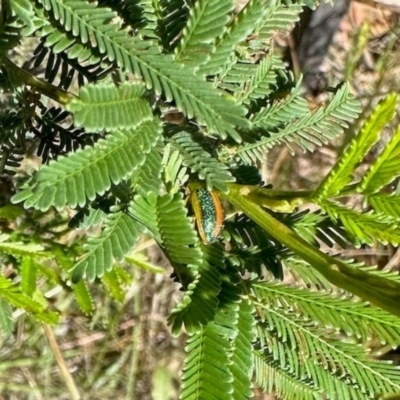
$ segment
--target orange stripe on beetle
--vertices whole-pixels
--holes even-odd
[[[216,192],[208,190],[204,188],[199,187],[191,192],[191,203],[195,216],[197,228],[201,238],[204,243],[209,244],[213,243],[218,239],[223,227],[224,214],[220,199]]]

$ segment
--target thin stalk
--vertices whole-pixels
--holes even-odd
[[[7,68],[17,70],[25,84],[30,86],[40,93],[54,100],[63,105],[68,104],[75,96],[73,94],[63,90],[40,79],[31,74],[30,72],[24,69],[19,67],[6,57],[5,56],[2,60],[2,64],[4,64]]]
[[[43,324],[43,328],[47,339],[49,343],[51,350],[58,365],[61,375],[63,378],[65,383],[68,388],[72,400],[77,400],[81,399],[79,392],[73,378],[63,357],[52,329],[49,325]]]
[[[143,323],[140,316],[142,310],[141,293],[138,289],[134,296],[133,307],[133,313],[137,318],[137,324],[133,327],[131,339],[131,361],[129,371],[129,376],[128,381],[126,387],[126,392],[125,399],[127,400],[135,398],[135,392],[137,381],[137,377],[139,366],[139,352],[140,344],[142,339],[142,335]]]
[[[292,212],[297,207],[302,204],[310,202],[314,191],[287,191],[277,190],[251,185],[243,185],[231,184],[230,187],[235,187],[252,202],[260,206],[266,207],[277,212]]]

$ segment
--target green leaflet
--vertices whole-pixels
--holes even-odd
[[[370,397],[333,374],[329,374],[322,365],[313,365],[311,360],[304,362],[304,358],[297,357],[297,353],[285,344],[273,343],[275,350],[273,354],[259,351],[255,351],[255,377],[257,384],[267,393],[273,392],[282,397],[284,396],[289,400],[325,400],[327,392],[334,398],[340,395],[340,399],[351,400],[368,400]],[[292,359],[291,367],[288,366],[282,354],[284,351],[288,352],[288,356]],[[296,362],[299,368],[294,367]],[[279,361],[281,357],[283,362]],[[315,376],[315,380],[311,379]]]
[[[30,297],[23,293],[9,280],[2,276],[0,276],[0,297],[2,298],[14,307],[24,309],[28,314],[33,314],[36,319],[47,324],[53,325],[59,323],[59,316],[57,313],[48,311],[42,303],[34,300]]]
[[[198,174],[199,178],[205,180],[208,188],[212,190],[213,186],[219,190],[227,191],[226,182],[232,182],[235,180],[232,176],[227,165],[226,165],[212,157],[205,147],[204,138],[198,134],[191,134],[188,132],[181,132],[171,137],[171,144],[173,148],[178,150],[183,160],[183,165],[189,167],[193,172]]]
[[[225,399],[227,394],[231,392],[232,386],[232,380],[228,366],[228,352],[230,347],[229,340],[219,334],[218,327],[214,324],[209,324],[199,332],[188,336],[187,345],[185,349],[188,354],[183,369],[182,383],[180,399],[184,400],[213,399]]]
[[[324,201],[321,205],[323,209],[330,217],[332,221],[340,220],[352,241],[356,247],[360,247],[360,245],[364,243],[371,246],[377,241],[385,244],[390,243],[397,245],[400,241],[400,228],[396,219],[382,214],[378,214],[370,212],[364,213],[344,207],[336,203]]]
[[[364,124],[360,132],[352,141],[333,169],[323,181],[315,192],[314,198],[319,201],[336,195],[342,191],[345,186],[351,182],[354,171],[359,162],[363,159],[365,155],[378,140],[381,130],[392,118],[394,114],[397,101],[397,95],[391,94],[381,101],[372,114]]]
[[[131,275],[122,267],[116,264],[111,271],[105,273],[102,279],[102,283],[109,292],[112,298],[123,305],[126,297],[126,286],[132,284],[133,279]],[[124,260],[129,261],[127,256],[126,256]]]
[[[298,377],[294,372],[288,371],[280,366],[279,360],[274,360],[273,355],[266,355],[259,351],[254,352],[255,374],[255,380],[258,386],[263,389],[266,393],[276,393],[276,395],[281,397],[286,396],[287,400],[308,400],[323,399],[319,389],[314,386],[306,377]],[[349,397],[345,400],[351,400]],[[354,399],[358,399],[356,396]]]
[[[234,4],[232,0],[205,0],[195,2],[190,11],[190,15],[182,34],[179,44],[175,49],[175,56],[178,61],[198,68],[210,55],[213,52],[216,39],[222,35],[226,29],[225,24],[230,20],[229,13],[233,10]]]
[[[277,31],[283,32],[288,31],[293,27],[294,23],[299,20],[299,15],[302,11],[305,1],[293,2],[290,4],[276,0],[269,0],[269,5],[267,8],[267,12],[255,30],[259,35],[252,42],[251,47],[255,50],[264,47],[263,43],[270,40]],[[315,2],[313,1],[314,5],[315,7]]]
[[[267,151],[277,144],[284,143],[291,149],[291,142],[295,143],[305,150],[312,151],[316,145],[320,145],[335,137],[339,136],[348,125],[348,121],[352,120],[358,115],[359,105],[350,92],[349,84],[343,84],[336,92],[328,106],[311,111],[307,111],[307,105],[304,99],[295,98],[295,90],[287,100],[291,104],[290,108],[286,106],[286,100],[279,101],[268,108],[262,110],[254,116],[253,123],[254,127],[262,130],[263,134],[261,139],[244,144],[238,148],[237,153],[246,164],[253,164],[258,160],[262,161]],[[291,122],[287,123],[290,117]]]
[[[93,300],[91,296],[86,282],[82,280],[81,280],[77,283],[72,285],[72,288],[74,293],[75,299],[78,304],[79,307],[83,313],[87,315],[91,315],[94,311],[94,307]]]
[[[217,40],[214,50],[206,64],[200,67],[200,71],[199,72],[205,75],[214,75],[224,73],[232,66],[236,59],[234,51],[235,47],[241,42],[245,40],[251,33],[266,13],[268,8],[263,0],[250,0],[241,11],[229,24],[226,28],[226,32]]]
[[[396,219],[400,219],[400,197],[393,194],[378,194],[376,195],[368,196],[367,200],[369,204],[373,207],[376,213],[392,217]]]
[[[3,335],[7,337],[11,335],[13,333],[13,329],[14,325],[12,317],[12,309],[10,305],[7,301],[2,298],[0,298],[0,329]]]
[[[235,94],[239,102],[246,104],[258,99],[266,98],[268,96],[272,93],[276,85],[277,74],[277,70],[284,70],[284,65],[278,57],[267,54],[256,67],[255,71],[246,80],[242,80],[240,88]],[[238,78],[242,79],[243,75],[251,71],[248,64],[243,66],[244,71],[240,74],[238,74]],[[229,83],[236,82],[230,75]],[[233,69],[238,68],[238,65],[234,65]],[[224,82],[229,81],[225,77]]]
[[[232,354],[231,359],[230,370],[233,377],[233,387],[232,400],[240,400],[249,398],[253,395],[252,389],[253,368],[254,370],[253,344],[254,328],[255,322],[252,314],[253,308],[247,300],[243,299],[239,306],[237,324],[237,335],[231,343]]]
[[[31,257],[23,257],[21,264],[21,290],[28,296],[32,297],[36,289],[37,267],[34,261]]]
[[[179,304],[172,310],[169,322],[172,326],[172,333],[179,334],[183,323],[187,331],[192,333],[201,331],[202,327],[213,321],[218,305],[218,295],[221,289],[221,280],[219,268],[223,268],[223,255],[220,247],[208,246],[202,246],[203,257],[198,259],[197,264],[188,266],[193,279],[188,285],[185,293]]]
[[[391,393],[400,389],[400,376],[396,367],[385,362],[376,361],[369,358],[363,349],[346,342],[340,337],[336,338],[334,333],[330,334],[321,332],[321,328],[311,319],[291,311],[283,313],[281,309],[276,309],[266,302],[256,304],[257,311],[260,316],[258,327],[259,347],[272,357],[274,361],[279,361],[279,368],[295,376],[306,378],[321,395],[326,395],[330,398],[338,397],[352,399],[352,393],[359,392],[355,398],[372,398],[379,393]]]
[[[10,241],[8,235],[4,234],[0,234],[0,252],[13,255],[15,257],[25,257],[23,256],[34,258],[50,258],[51,254],[44,251],[43,246],[36,244],[27,242],[27,243],[22,242]]]
[[[145,91],[144,85],[139,84],[125,83],[118,87],[111,83],[81,86],[78,99],[74,99],[67,105],[67,109],[73,113],[75,125],[79,127],[83,126],[88,131],[100,132],[103,130],[110,131],[114,131],[122,129],[131,129],[141,124],[145,121],[149,121],[153,119],[153,115],[150,107],[147,101],[141,99]]]
[[[173,195],[168,195],[160,196],[157,200],[156,214],[158,229],[160,233],[162,245],[165,247],[169,258],[172,263],[185,264],[197,264],[198,260],[202,260],[203,257],[200,249],[197,247],[198,241],[191,219],[187,215],[187,209],[182,199],[181,193]]]
[[[157,194],[159,193],[161,187],[161,183],[162,163],[161,157],[157,150],[154,147],[149,154],[148,154],[144,163],[134,174],[131,179],[131,185],[132,189],[145,196],[150,192]]]
[[[36,177],[35,183],[12,198],[14,203],[25,201],[25,207],[33,207],[45,211],[53,205],[59,210],[68,205],[72,207],[83,206],[90,200],[94,200],[97,194],[102,194],[109,189],[112,183],[116,184],[130,177],[135,170],[145,161],[146,155],[158,141],[160,130],[158,121],[145,121],[132,131],[117,131],[107,135],[106,139],[101,139],[92,147],[87,147],[74,153],[70,153],[67,157],[61,157],[56,161],[42,167]]]
[[[382,152],[369,169],[357,186],[358,191],[366,196],[378,192],[380,189],[389,184],[400,175],[400,128],[398,128],[393,136]]]
[[[72,268],[72,282],[76,284],[79,282],[85,272],[89,281],[93,281],[97,277],[101,278],[104,274],[112,269],[114,259],[118,261],[122,261],[125,254],[129,253],[138,239],[140,227],[133,219],[120,210],[115,205],[111,210],[106,219],[102,233],[100,237],[93,237],[89,238],[84,246],[85,256]]]
[[[334,295],[330,292],[325,291],[307,290],[303,288],[290,287],[272,282],[266,282],[252,285],[252,290],[260,301],[264,301],[268,300],[269,306],[281,311],[289,312],[292,308],[297,311],[310,320],[319,321],[320,325],[332,329],[341,330],[349,337],[355,337],[360,339],[364,343],[368,341],[373,334],[380,338],[382,343],[386,343],[395,348],[400,340],[400,318],[370,306],[369,304],[350,297],[346,298],[342,294]]]
[[[177,150],[174,151],[171,144],[167,144],[164,153],[162,162],[163,172],[163,179],[169,189],[169,193],[175,193],[179,191],[181,186],[186,183],[189,177],[187,168],[183,166],[183,159],[179,151]]]

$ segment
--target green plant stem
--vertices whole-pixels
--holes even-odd
[[[19,67],[10,60],[5,57],[2,59],[2,63],[8,68],[18,70],[21,77],[25,84],[30,86],[40,93],[54,100],[63,105],[67,104],[76,96],[72,94],[46,82],[36,77],[26,70]]]
[[[230,184],[230,193],[220,193],[221,196],[241,210],[250,218],[277,240],[293,251],[297,255],[307,262],[333,284],[395,315],[400,317],[400,283],[380,277],[350,266],[339,260],[333,258],[317,249],[286,226],[274,218],[267,212],[248,198],[247,193],[246,186]]]
[[[233,184],[230,186],[240,188],[241,193],[246,193],[247,198],[254,203],[260,206],[266,207],[277,212],[293,212],[295,208],[300,205],[311,201],[311,196],[313,195],[313,191],[284,191],[271,189],[250,185],[241,185]]]

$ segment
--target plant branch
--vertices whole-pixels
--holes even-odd
[[[67,104],[76,96],[72,94],[46,82],[38,78],[33,75],[28,71],[24,69],[19,67],[10,60],[4,56],[1,63],[10,69],[14,69],[18,70],[21,77],[25,84],[30,86],[40,93],[54,100],[63,105]]]
[[[230,187],[234,187],[240,190],[242,194],[245,194],[248,199],[254,203],[260,206],[266,207],[276,212],[293,212],[295,208],[304,203],[311,202],[311,197],[314,191],[287,191],[277,190],[259,187],[260,186],[231,184]]]
[[[240,209],[250,218],[266,231],[273,237],[290,249],[297,255],[307,262],[333,284],[395,315],[400,317],[400,283],[383,278],[352,267],[339,260],[333,258],[328,255],[321,252],[286,226],[274,218],[248,197],[247,186],[229,184],[230,193],[220,193],[221,196]]]

